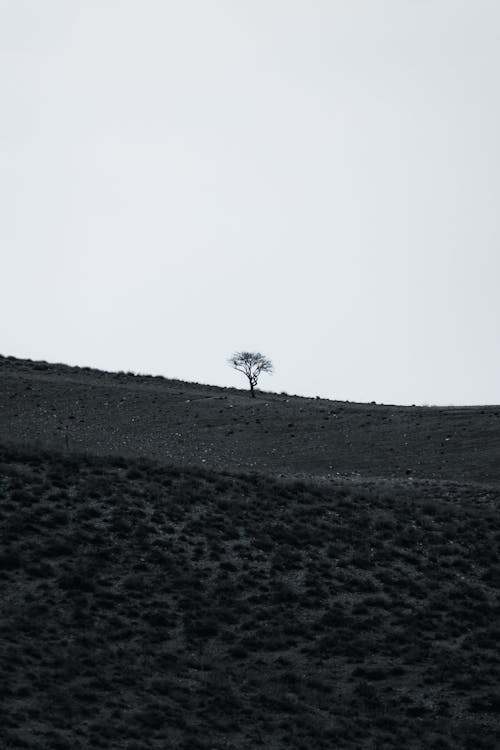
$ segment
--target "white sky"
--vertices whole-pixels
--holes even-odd
[[[157,374],[222,385],[247,385],[225,362],[235,349],[260,350],[274,361],[277,374],[260,378],[262,389],[361,401],[444,404],[500,403],[500,2],[491,0],[0,0],[0,352],[17,356]]]

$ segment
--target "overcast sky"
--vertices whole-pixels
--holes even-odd
[[[260,378],[262,389],[358,401],[443,404],[500,403],[500,3],[496,0],[0,0],[0,245],[1,251],[0,350],[1,354],[155,374],[220,385],[246,385],[225,362],[235,349],[259,350],[272,359],[277,373]]]

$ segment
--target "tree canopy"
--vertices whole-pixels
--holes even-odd
[[[228,361],[231,366],[236,370],[244,374],[249,381],[251,397],[255,397],[254,390],[257,384],[260,374],[263,373],[273,374],[273,365],[270,359],[266,357],[259,352],[251,352],[242,351],[234,353]]]

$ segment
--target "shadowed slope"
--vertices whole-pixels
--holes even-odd
[[[12,449],[0,450],[0,527],[4,546],[0,554],[2,706],[1,747],[43,749],[126,748],[137,750],[172,747],[189,750],[275,748],[419,748],[492,750],[500,744],[500,660],[497,652],[500,584],[498,492],[448,483],[401,482],[382,489],[374,482],[339,480],[318,485],[125,461],[69,457]]]
[[[0,357],[0,438],[21,444],[28,442],[62,450],[149,457],[162,462],[236,470],[245,469],[275,473],[331,476],[357,474],[376,477],[408,476],[491,483],[500,482],[500,407],[407,407],[349,403],[262,393],[250,400],[248,392],[144,376],[107,373],[100,371]]]

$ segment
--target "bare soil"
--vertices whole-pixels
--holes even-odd
[[[96,748],[211,750],[374,748],[492,749],[500,747],[500,565],[499,408],[415,408],[341,403],[262,393],[252,401],[247,392],[2,358],[0,364],[0,588],[1,747],[66,750]]]
[[[152,458],[160,462],[228,470],[245,470],[308,476],[334,477],[338,476],[435,478],[461,482],[500,483],[500,406],[468,407],[407,407],[311,399],[261,392],[252,400],[246,391],[123,373],[115,373],[0,357],[0,439],[19,444],[31,443],[64,451]]]

